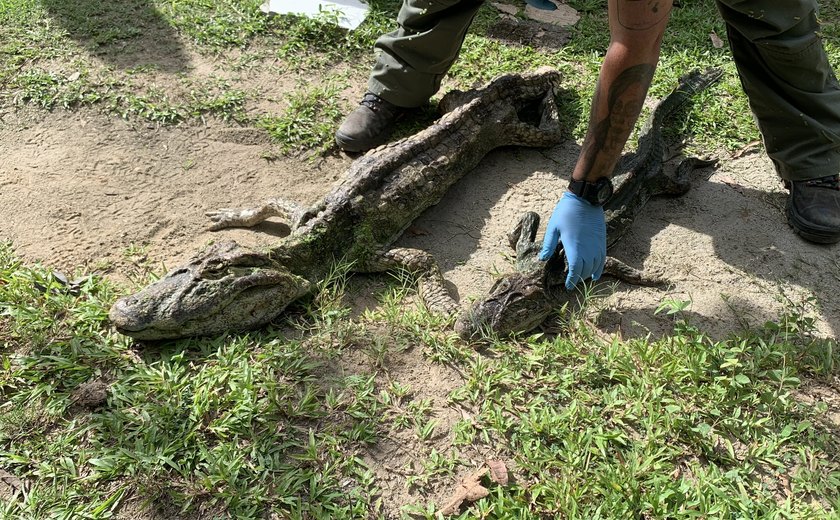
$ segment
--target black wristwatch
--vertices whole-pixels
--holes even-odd
[[[611,180],[607,177],[602,177],[594,182],[590,182],[583,180],[570,180],[568,190],[578,196],[595,206],[603,206],[613,194],[613,186]]]

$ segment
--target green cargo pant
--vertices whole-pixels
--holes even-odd
[[[716,0],[727,26],[730,46],[746,93],[765,142],[766,149],[782,179],[805,180],[840,173],[840,89],[817,32],[816,0]],[[421,105],[437,92],[442,78],[456,59],[468,28],[483,0],[404,0],[398,18],[399,28],[376,41],[378,57],[368,85],[370,91],[399,106],[414,107]]]
[[[730,47],[745,91],[763,137],[767,152],[781,177],[788,180],[806,180],[840,173],[840,85],[829,63],[818,32],[816,0],[717,0],[718,7],[727,25]]]
[[[396,31],[382,36],[376,42],[377,61],[373,69],[368,86],[369,91],[398,106],[405,107],[417,107],[425,103],[438,91],[442,79],[457,58],[468,29],[483,0],[404,0],[397,19],[399,27]]]

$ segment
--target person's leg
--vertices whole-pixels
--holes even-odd
[[[840,86],[828,60],[818,30],[816,0],[718,0],[718,7],[727,25],[729,42],[743,86],[763,137],[766,149],[780,176],[791,184],[789,219],[794,228],[806,239],[818,242],[835,242],[840,240],[840,183],[836,180],[840,171]]]
[[[441,80],[457,57],[470,24],[484,0],[405,0],[397,17],[398,29],[379,38],[375,45],[377,58],[368,83],[368,91],[357,109],[348,116],[336,132],[336,144],[346,151],[364,151],[384,143],[391,134],[395,121],[408,109],[422,106],[439,89]]]
[[[405,0],[397,18],[400,28],[379,38],[375,45],[377,59],[368,84],[369,91],[400,107],[417,107],[427,102],[438,90],[443,77],[457,58],[469,27],[477,11],[482,4],[482,0]]]

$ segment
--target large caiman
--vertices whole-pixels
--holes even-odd
[[[429,254],[415,249],[387,249],[421,213],[438,202],[455,182],[472,170],[489,151],[502,146],[548,147],[563,140],[554,96],[560,77],[556,70],[542,69],[533,72],[501,76],[482,88],[446,94],[439,104],[445,113],[429,127],[409,137],[378,148],[355,160],[339,183],[314,207],[304,208],[276,199],[254,209],[212,212],[213,230],[233,226],[250,226],[276,215],[290,217],[293,233],[265,251],[253,251],[230,241],[217,243],[137,293],[117,300],[108,314],[117,331],[142,341],[198,336],[210,336],[262,327],[276,318],[289,304],[309,293],[342,261],[357,271],[377,271],[402,266],[420,274],[420,295],[433,310],[454,314],[458,307],[444,288],[439,270]]]

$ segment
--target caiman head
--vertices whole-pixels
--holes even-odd
[[[532,330],[543,322],[550,313],[553,307],[545,292],[542,274],[539,270],[528,273],[515,272],[505,275],[496,282],[485,297],[473,303],[471,307],[463,311],[456,320],[455,329],[459,336],[466,339],[488,333],[503,335]]]
[[[535,241],[540,216],[533,212],[525,213],[507,239],[517,252],[517,271],[503,276],[495,283],[486,296],[476,301],[458,316],[455,326],[456,331],[464,340],[490,332],[500,335],[527,332],[537,327],[567,298],[564,288],[566,269],[562,248],[545,263],[538,260],[540,246]]]
[[[267,255],[247,249],[231,241],[216,244],[200,253],[186,264],[167,273],[164,277],[135,294],[119,299],[111,308],[109,318],[119,332],[139,340],[155,340],[217,335],[228,331],[252,329],[266,324],[275,317],[290,303],[309,292],[310,284],[307,280],[290,272]]]

